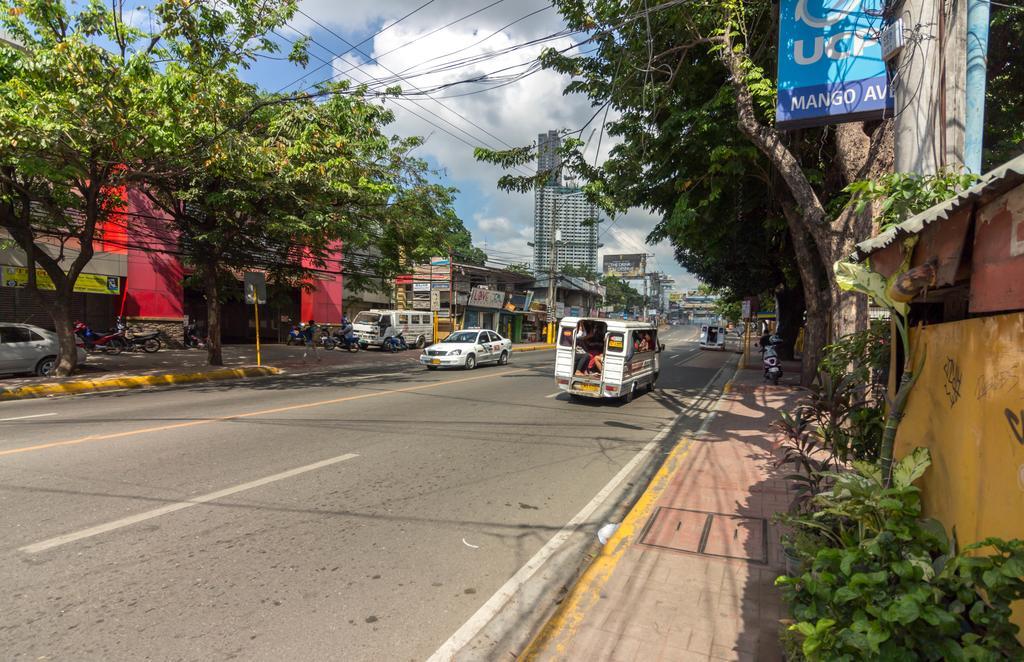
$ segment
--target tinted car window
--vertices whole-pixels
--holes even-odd
[[[0,327],[0,342],[7,344],[14,343],[29,342],[33,340],[32,333],[29,329],[22,327]],[[37,338],[41,340],[43,338]]]

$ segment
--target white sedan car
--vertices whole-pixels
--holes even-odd
[[[0,322],[0,373],[33,373],[44,377],[49,376],[56,364],[58,349],[57,335],[52,332],[32,325]],[[86,359],[85,351],[80,347],[77,348],[79,364],[84,364]]]
[[[452,333],[441,342],[428,346],[420,357],[420,362],[429,369],[436,369],[440,367],[460,367],[473,370],[478,364],[486,363],[507,364],[511,353],[512,342],[493,331],[482,329],[464,329]]]

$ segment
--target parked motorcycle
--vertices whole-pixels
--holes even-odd
[[[292,325],[287,339],[286,340],[286,345],[295,345],[304,346],[306,343],[306,339],[303,327],[305,325],[299,324],[297,325]]]
[[[76,321],[73,326],[73,331],[81,342],[77,343],[89,352],[100,350],[110,354],[118,354],[127,348],[127,343],[122,326],[118,324],[116,328],[101,334],[95,332],[82,321]]]
[[[360,347],[360,341],[352,329],[352,325],[350,324],[335,331],[333,334],[338,349],[347,350],[354,353],[359,351]]]
[[[129,351],[136,351],[141,350],[147,353],[153,353],[158,351],[162,348],[161,331],[152,331],[141,333],[131,333],[125,335],[126,347]]]
[[[194,323],[185,325],[183,335],[183,343],[186,348],[196,348],[201,349],[205,347],[205,340],[199,337]]]
[[[773,335],[768,338],[767,343],[763,344],[761,348],[764,377],[766,381],[770,381],[773,385],[777,385],[783,373],[781,362],[776,348],[782,341],[781,336]]]
[[[389,351],[393,352],[404,351],[410,349],[408,344],[404,337],[402,330],[399,330],[395,333],[385,338],[382,344],[382,351]]]

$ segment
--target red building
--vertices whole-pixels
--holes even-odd
[[[77,285],[72,304],[73,315],[96,328],[109,328],[119,314],[143,326],[162,329],[170,338],[181,338],[185,318],[198,323],[201,334],[205,326],[206,303],[202,292],[187,286],[188,271],[181,262],[177,242],[164,213],[155,207],[141,191],[127,191],[125,211],[109,218],[98,232],[94,257],[87,265]],[[343,276],[339,273],[318,273],[312,281],[313,289],[269,285],[268,304],[260,311],[261,338],[271,342],[285,337],[292,321],[315,319],[322,323],[339,323],[342,314]],[[51,329],[53,323],[45,306],[40,306],[24,287],[27,277],[25,255],[19,248],[0,249],[0,321],[26,322]],[[255,328],[251,306],[244,305],[240,280],[236,291],[227,293],[228,299],[222,307],[224,342],[246,342],[255,339]],[[341,264],[340,244],[330,264]],[[74,247],[65,247],[68,263],[74,256]],[[55,257],[59,252],[55,244],[49,251]]]

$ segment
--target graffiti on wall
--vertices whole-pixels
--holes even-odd
[[[960,390],[963,378],[962,371],[956,360],[950,356],[943,367],[946,380],[945,388],[945,392],[950,402],[950,407],[953,407],[960,398]]]

